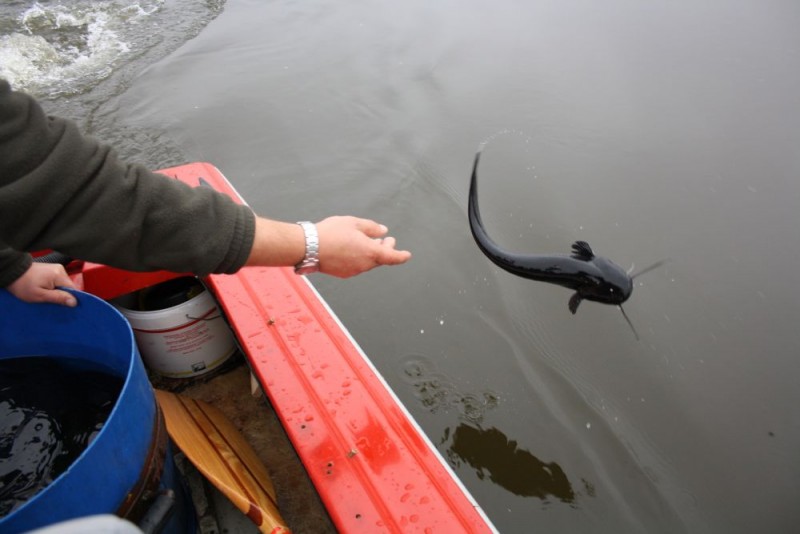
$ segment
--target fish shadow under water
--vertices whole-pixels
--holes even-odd
[[[478,477],[482,479],[487,479],[517,496],[538,498],[547,502],[551,496],[565,503],[574,504],[577,496],[564,470],[555,462],[544,462],[528,451],[519,447],[516,441],[510,439],[495,427],[486,429],[463,423],[458,425],[451,435],[449,427],[445,432],[444,441],[452,440],[445,452],[452,466],[459,467],[464,463],[474,468]],[[588,494],[592,496],[595,490],[584,480]]]

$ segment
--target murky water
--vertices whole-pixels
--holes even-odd
[[[89,368],[69,358],[61,358],[38,356],[0,359],[0,517],[7,515],[40,492],[66,471],[100,433],[120,393],[124,380],[99,369]]]
[[[158,167],[202,159],[217,164],[258,212],[291,221],[346,212],[381,219],[415,256],[407,266],[373,272],[352,280],[312,279],[502,532],[792,532],[800,517],[795,504],[800,500],[800,358],[800,290],[793,280],[800,255],[797,238],[800,173],[800,11],[794,2],[731,1],[646,3],[617,0],[610,2],[301,2],[230,0],[222,7],[197,0],[140,1],[139,27],[125,23],[127,51],[100,80],[32,83],[32,90],[54,95],[47,104],[76,116],[88,129],[119,146],[124,156]],[[566,253],[577,238],[626,268],[668,259],[667,265],[638,279],[626,309],[642,338],[637,341],[617,309],[588,302],[572,317],[566,289],[516,278],[494,267],[473,244],[465,213],[473,153],[482,144],[481,207],[488,230],[501,245],[516,251]],[[184,39],[171,29],[180,21],[196,29]],[[150,45],[161,34],[173,45]],[[2,7],[4,15],[31,2]]]

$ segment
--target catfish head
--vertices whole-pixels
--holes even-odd
[[[585,263],[585,268],[580,268],[580,274],[574,279],[583,281],[574,286],[575,292],[570,299],[568,305],[571,313],[575,314],[581,301],[586,300],[617,306],[632,329],[637,339],[639,339],[638,333],[621,305],[631,297],[633,286],[633,281],[637,276],[656,268],[663,264],[664,260],[655,263],[635,274],[630,274],[617,264],[605,257],[595,255],[587,242],[578,241],[573,244],[571,258]]]

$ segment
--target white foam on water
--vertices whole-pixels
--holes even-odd
[[[124,30],[157,12],[166,0],[127,0],[85,1],[81,0],[64,4],[34,3],[20,14],[12,32],[0,36],[0,76],[6,79],[16,88],[36,92],[45,91],[51,95],[68,92],[78,92],[81,88],[108,77],[119,62],[133,51]]]

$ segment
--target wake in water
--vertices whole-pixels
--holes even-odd
[[[0,6],[0,76],[9,81],[14,88],[28,91],[39,96],[75,95],[88,90],[123,66],[154,48],[162,47],[165,54],[195,35],[221,10],[224,0],[197,3],[190,0],[108,0],[102,1],[80,0],[64,3],[51,0],[43,0],[23,5],[19,3]]]
[[[137,2],[102,2],[80,1],[67,5],[44,2],[36,2],[20,13],[13,22],[11,33],[0,37],[0,74],[16,88],[33,90],[47,86],[51,91],[95,82],[106,78],[120,59],[132,50],[125,36],[125,25],[136,25],[144,18],[151,16],[160,8],[164,0],[141,0]]]

